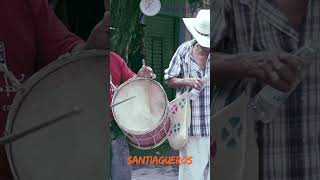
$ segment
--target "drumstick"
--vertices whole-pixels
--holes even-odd
[[[22,138],[26,136],[34,133],[44,128],[48,127],[57,123],[67,118],[68,117],[70,117],[80,113],[82,110],[78,107],[74,107],[73,110],[62,114],[53,119],[35,126],[23,131],[16,133],[0,138],[0,146],[2,146],[6,144],[11,143]]]
[[[152,115],[152,110],[150,98],[150,84],[148,79],[147,82],[148,80],[147,85],[147,94],[148,98],[147,96],[148,100],[147,98],[149,109]],[[143,58],[142,60],[143,66],[146,66],[145,60]]]
[[[111,107],[111,108],[125,102],[132,99],[136,97],[137,96],[133,96],[133,97],[128,98],[119,102],[115,103],[109,106]]]
[[[142,59],[142,63],[144,67],[145,65],[146,64],[144,59]]]

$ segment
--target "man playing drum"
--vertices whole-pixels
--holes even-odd
[[[69,32],[65,26],[61,23],[48,6],[47,0],[15,0],[11,1],[5,1],[1,2],[0,11],[0,20],[1,24],[0,33],[0,70],[2,75],[0,79],[0,137],[4,135],[4,131],[8,112],[17,89],[17,85],[23,82],[41,68],[57,58],[59,56],[68,52],[77,51],[88,49],[104,49],[108,48],[109,11],[106,12],[102,21],[93,29],[91,34],[87,41],[83,42],[80,38]],[[12,177],[3,147],[0,147],[0,180],[11,180]],[[105,5],[110,4],[105,0]]]
[[[110,124],[111,129],[110,130],[112,140],[111,144],[112,150],[112,163],[111,172],[112,180],[131,180],[132,171],[131,167],[128,163],[129,150],[127,141],[123,133],[119,127],[114,120],[112,120]],[[125,62],[120,56],[113,52],[110,52],[110,83],[109,106],[112,100],[112,97],[117,87],[122,83],[136,76],[138,77],[152,77],[154,76],[151,68],[147,66],[143,66],[139,71],[137,75],[134,74],[129,68]],[[111,112],[110,117],[113,119],[113,116]],[[128,113],[131,111],[128,109]]]
[[[166,69],[164,77],[167,83],[170,87],[177,88],[177,94],[180,94],[187,90],[188,86],[201,92],[193,99],[191,108],[192,110],[191,125],[189,129],[189,142],[184,148],[180,149],[180,156],[192,156],[192,164],[184,165],[180,165],[179,172],[179,180],[203,180],[205,170],[209,163],[210,153],[210,104],[210,82],[207,80],[210,75],[210,10],[200,10],[198,13],[196,18],[183,18],[184,22],[187,28],[194,38],[195,39],[184,43],[178,48],[171,61],[168,69]],[[210,179],[210,173],[208,176],[208,180]]]

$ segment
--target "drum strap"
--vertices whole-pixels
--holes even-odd
[[[117,88],[112,81],[112,77],[110,73],[110,84],[112,92],[115,92]]]
[[[6,53],[4,47],[4,45],[2,44],[0,44],[0,47],[3,47],[3,50],[2,50],[4,54],[2,57],[0,54],[0,72],[3,72],[10,82],[15,88],[19,88],[21,85],[20,81],[16,78],[12,71],[9,70],[7,66],[7,64],[5,56],[6,56],[5,53]],[[6,79],[5,79],[6,81],[8,80]]]
[[[112,139],[113,140],[120,136],[124,135],[123,134],[122,130],[121,130],[114,119],[110,122],[110,130],[112,131],[110,131]],[[110,84],[111,92],[114,93],[117,89],[117,88],[112,81],[112,77],[110,73]],[[113,95],[112,93],[111,97]]]

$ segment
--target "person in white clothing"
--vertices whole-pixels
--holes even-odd
[[[182,18],[188,30],[194,39],[183,43],[177,50],[172,58],[168,68],[165,71],[164,78],[169,87],[176,88],[177,93],[183,93],[187,90],[196,89],[198,93],[197,96],[192,98],[191,105],[192,103],[191,110],[192,111],[191,124],[189,130],[189,141],[186,146],[180,149],[180,157],[188,156],[188,157],[192,156],[192,163],[180,165],[179,170],[179,180],[204,180],[206,167],[209,167],[210,155],[210,10],[203,9],[199,11],[196,18]],[[206,179],[210,180],[210,171]]]

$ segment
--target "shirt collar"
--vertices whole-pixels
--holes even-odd
[[[193,47],[196,43],[196,41],[197,40],[193,39],[188,42],[188,46],[187,50],[188,56],[185,57],[187,58],[184,58],[185,63],[189,64],[191,62],[191,58],[193,58],[192,55],[192,51]],[[208,59],[210,59],[210,54],[209,52]]]

